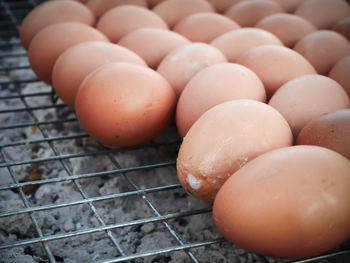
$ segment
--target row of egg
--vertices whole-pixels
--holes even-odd
[[[130,146],[145,142],[162,132],[175,117],[179,133],[184,139],[179,152],[177,167],[179,180],[187,191],[206,202],[214,204],[214,218],[220,231],[231,241],[249,250],[278,257],[293,258],[307,257],[328,251],[350,236],[350,177],[350,136],[350,84],[350,44],[347,39],[350,10],[349,4],[342,0],[224,0],[218,1],[190,0],[139,1],[133,0],[87,0],[85,5],[67,0],[56,0],[43,4],[32,11],[23,21],[20,33],[21,40],[28,53],[31,66],[39,78],[53,85],[60,98],[76,111],[79,121],[86,131],[102,143],[113,146]],[[312,146],[290,146],[294,144],[311,144],[324,146],[333,150]]]

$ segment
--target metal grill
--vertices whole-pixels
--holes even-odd
[[[58,248],[63,247],[64,253],[79,254],[82,249],[90,250],[87,255],[75,256],[76,262],[88,259],[89,262],[170,262],[181,262],[175,259],[180,257],[183,262],[211,262],[211,255],[221,247],[227,250],[227,258],[234,259],[230,251],[240,254],[236,259],[247,258],[247,262],[285,262],[246,252],[225,241],[215,229],[211,219],[211,208],[186,194],[176,180],[175,164],[177,151],[181,141],[172,125],[163,135],[142,146],[127,148],[109,148],[97,143],[81,129],[74,113],[56,97],[51,87],[37,79],[30,68],[26,52],[22,49],[17,35],[20,22],[29,11],[41,2],[33,0],[23,1],[1,0],[0,19],[0,82],[1,86],[0,95],[0,195],[18,197],[15,201],[5,198],[0,205],[0,225],[8,225],[9,233],[5,234],[0,232],[0,254],[10,251],[19,254],[36,256],[38,262],[65,262],[66,258]],[[350,254],[350,249],[340,249],[322,256],[294,262],[310,262],[343,259]],[[151,236],[145,249],[139,249],[141,241],[147,236]],[[89,217],[89,222],[77,215],[80,211]],[[125,236],[131,236],[132,246],[125,243]],[[39,197],[54,196],[43,202]],[[95,249],[87,247],[90,242],[94,242]],[[130,217],[124,207],[134,212]],[[11,203],[10,208],[4,208],[5,203]],[[216,262],[226,262],[225,259],[216,259]],[[161,243],[156,233],[161,233]],[[199,222],[210,222],[208,226]],[[135,209],[139,209],[143,212],[138,213]],[[60,218],[62,213],[67,218]],[[104,188],[106,184],[112,186]],[[195,233],[190,235],[187,231]],[[10,233],[14,233],[11,239]]]

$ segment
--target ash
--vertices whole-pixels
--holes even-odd
[[[0,218],[0,244],[39,238],[38,227],[44,237],[49,237],[63,235],[63,238],[44,242],[56,262],[72,263],[101,261],[114,258],[121,255],[130,255],[179,245],[178,239],[187,244],[222,238],[214,224],[210,207],[186,193],[181,187],[175,187],[164,191],[158,190],[143,195],[137,194],[34,212],[17,214]],[[68,158],[41,161],[33,163],[0,168],[0,186],[26,181],[66,178],[72,175],[81,175],[167,162],[176,160],[179,142],[175,127],[171,125],[168,130],[148,144],[136,148],[120,149],[111,149],[101,145],[89,136],[46,142],[27,143],[1,148],[0,160],[7,163],[68,155]],[[74,181],[69,179],[55,183],[41,184],[31,188],[14,188],[0,191],[0,213],[22,210],[27,207],[22,198],[24,196],[28,207],[64,204],[89,198],[96,198],[178,184],[175,165],[170,165],[158,168],[146,169],[82,178]],[[223,240],[211,245],[140,257],[131,261],[138,263],[172,262],[170,263],[193,262],[189,256],[193,255],[199,262],[217,263],[234,262],[250,263],[257,262],[283,262],[279,260],[269,258],[265,261],[256,255]],[[65,121],[60,123],[36,125],[1,130],[0,143],[4,144],[29,140],[85,134],[77,121]],[[75,119],[75,114],[65,106],[40,110],[25,111],[16,111],[0,114],[0,122],[4,125],[48,121]],[[19,262],[23,263],[50,262],[42,242],[0,250],[0,262]],[[24,99],[16,98],[1,100],[0,110],[16,109],[35,106],[54,105],[50,96],[25,96]],[[29,83],[1,85],[0,96],[47,92],[51,91],[51,87],[38,81]],[[29,69],[0,72],[0,81],[21,81],[35,78],[34,73]],[[189,211],[193,211],[208,208],[208,212],[172,218],[166,221],[142,222],[142,220],[159,216]],[[3,67],[29,66],[27,57],[2,57],[0,64]],[[118,228],[64,237],[65,234],[76,233],[88,229],[95,229],[104,225],[121,224]],[[16,54],[26,52],[17,46],[6,52]],[[129,225],[134,220],[141,220],[138,224]],[[96,153],[91,156],[85,153]],[[55,105],[63,103],[59,100]],[[34,224],[33,217],[38,226]],[[101,151],[108,153],[97,153]]]

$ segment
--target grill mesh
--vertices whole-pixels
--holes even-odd
[[[1,132],[0,149],[0,193],[10,196],[18,196],[12,207],[0,206],[0,225],[5,225],[5,221],[13,221],[8,232],[15,232],[15,238],[3,238],[0,242],[0,254],[21,247],[24,255],[40,255],[38,262],[66,262],[56,251],[56,247],[70,242],[70,253],[79,253],[79,244],[85,240],[105,241],[114,253],[101,254],[99,250],[91,252],[89,262],[148,262],[147,258],[152,258],[153,262],[168,262],[175,253],[186,258],[185,262],[211,262],[210,257],[217,248],[223,246],[228,250],[234,248],[216,232],[200,224],[193,231],[198,232],[195,237],[183,233],[183,229],[191,228],[195,218],[205,220],[211,217],[211,208],[186,194],[176,180],[175,164],[177,151],[181,141],[177,136],[173,125],[161,136],[144,145],[125,149],[119,148],[109,148],[97,143],[81,129],[73,112],[57,98],[51,87],[39,81],[31,71],[25,50],[21,48],[17,35],[20,22],[29,11],[42,2],[32,0],[24,1],[2,0],[0,12],[0,82],[1,86],[0,101]],[[47,230],[49,214],[54,213],[56,217],[68,209],[72,213],[83,210],[94,222],[79,222],[84,218],[72,216],[73,227],[54,227],[57,221],[52,221],[51,231]],[[136,232],[134,243],[136,247],[146,235],[152,236],[154,229],[162,229],[164,242],[158,242],[156,234],[149,242],[155,243],[148,249],[132,249],[122,240],[129,232]],[[120,214],[121,209],[107,217],[103,210],[110,205],[117,208],[124,205],[130,209],[142,209],[141,218],[135,213],[129,218]],[[332,259],[336,260],[350,254],[350,250],[343,249],[320,257],[295,262],[309,262]],[[248,262],[274,262],[279,261],[234,249],[244,255],[236,258],[248,258]],[[43,196],[50,194],[58,197],[41,203],[38,192]],[[52,186],[57,185],[56,192],[46,193],[42,190],[47,185]],[[91,190],[94,181],[99,185],[99,195],[93,195],[97,190]],[[111,183],[113,192],[103,191],[105,185]],[[71,191],[60,193],[65,187]],[[176,199],[181,205],[176,204],[171,201]],[[21,232],[26,227],[32,230]],[[210,231],[210,235],[200,234],[205,232]],[[82,241],[73,241],[86,236]],[[9,199],[0,202],[13,202]],[[77,170],[75,164],[79,164]]]

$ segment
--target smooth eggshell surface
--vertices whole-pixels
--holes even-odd
[[[333,26],[332,30],[337,32],[341,34],[347,38],[350,42],[350,15],[339,21]]]
[[[294,146],[271,151],[260,156],[248,163],[229,178],[221,188],[216,197],[213,209],[214,220],[221,233],[229,240],[238,246],[253,252],[274,257],[294,259],[312,257],[328,251],[335,248],[347,239],[350,234],[350,161],[338,153],[325,148],[314,146]]]
[[[350,160],[350,109],[344,109],[331,112],[320,117],[310,122],[301,130],[297,139],[297,144],[315,145],[324,147],[335,151],[341,154]]]
[[[230,31],[241,27],[236,23],[227,17],[219,14],[213,13],[198,13],[186,17],[178,22],[172,30],[184,36],[188,39],[193,42],[201,42],[208,43],[218,36]]]
[[[152,9],[155,13],[162,17],[167,24],[168,24],[169,28],[173,28],[179,21],[187,16],[197,13],[206,12],[214,12],[214,9],[210,3],[204,0],[190,0],[192,1],[184,0],[166,0],[161,2]]]
[[[183,187],[194,196],[208,203],[212,203],[217,192],[225,181],[235,172],[245,165],[246,163],[263,153],[278,148],[288,146],[292,144],[292,134],[287,122],[280,113],[268,105],[264,103],[252,100],[233,100],[215,106],[204,113],[192,126],[184,138],[179,151],[177,162],[177,171],[179,180]]]
[[[226,57],[216,48],[208,44],[202,43],[192,43],[179,47],[172,51],[162,60],[157,69],[157,73],[158,72],[167,79],[175,91],[176,95],[179,96],[186,85],[191,78],[198,72],[206,67],[214,64],[227,62]]]
[[[309,122],[325,114],[338,109],[348,108],[350,105],[350,101],[349,97],[343,88],[335,81],[327,77],[320,75],[305,75],[291,80],[279,88],[269,101],[269,104],[280,112],[288,122],[293,132],[294,136],[297,136],[300,130]]]
[[[40,79],[48,83],[51,83],[51,73],[56,60],[64,51],[73,46],[82,42],[91,41],[98,41],[109,42],[108,38],[99,31],[92,27],[83,24],[71,22],[64,23],[59,23],[48,26],[35,35],[30,44],[28,51],[29,62],[33,70]]]
[[[137,54],[143,58],[150,67],[155,69],[167,54],[173,50],[179,47],[191,43],[188,39],[181,35],[175,32],[169,30],[156,28],[142,28],[131,32],[124,36],[118,43],[118,44],[127,48],[133,51]]]
[[[308,74],[315,74],[316,72],[312,65],[300,54],[288,48],[280,46],[264,45],[266,46],[260,46],[249,50],[239,57],[237,63],[244,65],[254,71],[262,81],[266,90],[268,96],[270,96],[285,83],[290,80],[297,77]]]
[[[83,80],[89,73],[106,63],[113,62],[128,62],[146,66],[144,60],[133,52],[125,48],[115,44],[104,42],[90,41],[78,44],[70,48],[60,55],[53,68],[52,75],[52,83],[57,94],[61,99],[73,109],[74,109],[75,97],[78,90]]]
[[[266,98],[266,95],[264,87],[261,81],[254,72],[247,68],[238,64],[230,63],[223,63],[210,66],[197,73],[189,82],[181,94],[177,104],[176,115],[176,120],[177,128],[181,136],[184,137],[195,121],[206,111],[218,104],[235,99],[250,99],[265,102]]]
[[[41,30],[47,26],[50,25],[63,22],[77,22],[93,26],[95,22],[95,18],[91,11],[87,7],[80,3],[73,1],[63,0],[61,1],[51,1],[43,3],[39,5],[30,12],[23,20],[20,27],[19,36],[22,44],[25,49],[28,49],[30,43],[33,37]]]
[[[105,34],[111,41],[116,43],[126,34],[138,29],[143,28],[155,28],[168,29],[167,25],[161,17],[148,9],[133,5],[126,5],[113,8],[106,12],[100,19],[97,24],[96,28]]]
[[[223,34],[214,39],[210,44],[211,45],[217,48],[225,55],[229,62],[235,62],[239,57],[247,51],[253,48],[263,45],[274,45],[283,46],[281,40],[271,33],[265,30],[256,28],[243,28],[235,30]]]
[[[319,74],[327,75],[333,66],[342,58],[350,54],[350,42],[342,35],[336,32],[328,30],[320,30],[309,34],[305,36],[296,43],[294,50],[301,54],[312,64]]]
[[[349,96],[350,98],[350,55],[348,55],[337,62],[331,70],[328,76],[329,77],[338,82],[345,90]]]
[[[79,122],[86,131],[98,141],[104,144],[112,146],[131,146],[140,144],[146,142],[159,134],[167,127],[173,116],[176,102],[176,97],[174,92],[166,80],[160,75],[152,69],[132,63],[115,62],[103,65],[91,73],[86,77],[78,91],[75,102],[76,112]]]

